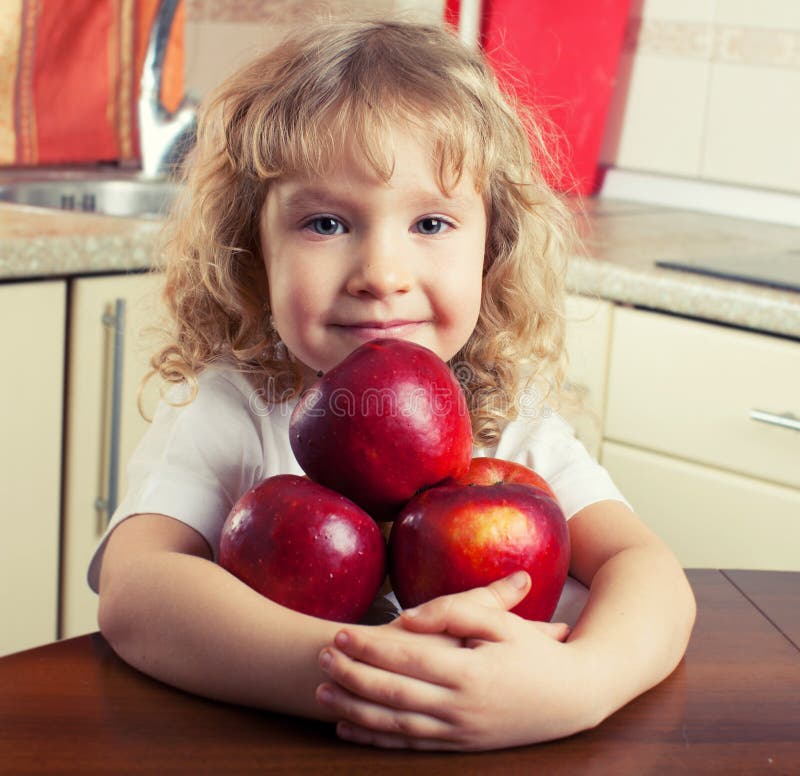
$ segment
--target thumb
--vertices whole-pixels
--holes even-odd
[[[483,588],[478,588],[475,592],[484,593],[484,597],[488,599],[484,605],[508,611],[525,598],[531,586],[531,580],[529,574],[523,570],[519,570],[490,584]]]
[[[525,571],[518,571],[486,586],[436,598],[402,613],[401,618],[404,628],[419,632],[445,632],[457,637],[498,641],[505,636],[508,624],[506,613],[524,598],[530,589],[531,579]]]

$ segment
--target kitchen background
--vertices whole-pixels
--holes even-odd
[[[658,182],[644,176],[652,174],[800,194],[800,2],[790,0],[633,0],[600,155],[601,164],[643,176],[630,178],[630,185],[658,188]],[[326,12],[337,14],[359,9],[401,11],[417,18],[440,20],[444,6],[443,0],[355,0],[335,3],[307,2],[300,0],[186,0],[186,88],[205,95],[219,80],[259,49],[268,46],[301,17]],[[800,200],[791,200],[785,217],[800,222]]]
[[[603,192],[611,196],[666,199],[665,204],[680,204],[800,225],[800,206],[794,196],[800,191],[800,4],[796,0],[568,0],[549,13],[548,23],[561,14],[588,20],[568,23],[577,29],[605,20],[595,39],[595,48],[611,28],[608,21],[628,11],[628,21],[620,25],[621,54],[606,55],[608,71],[592,88],[608,89],[610,99],[593,106],[604,132],[597,148],[588,149],[608,170]],[[185,42],[173,69],[180,69],[188,92],[202,98],[236,67],[275,42],[294,24],[323,15],[400,13],[429,21],[441,20],[445,11],[481,5],[465,0],[281,0],[183,0]],[[14,129],[19,144],[39,119],[42,124],[52,121],[50,105],[57,105],[64,75],[76,69],[64,60],[84,56],[97,75],[87,80],[86,71],[72,75],[71,99],[93,90],[104,62],[85,53],[93,39],[88,31],[81,48],[64,44],[63,13],[41,13],[60,6],[53,0],[1,0],[0,5],[0,55],[4,76],[0,76],[0,164],[13,164]],[[110,80],[119,79],[115,121],[130,123],[121,129],[116,158],[129,159],[136,147],[130,93],[136,89],[132,73],[141,69],[147,28],[158,0],[119,0],[119,48],[109,45]],[[484,17],[490,20],[492,44],[512,38],[510,58],[524,67],[533,47],[546,45],[553,34],[533,32],[522,38],[529,50],[512,50],[517,21],[548,5],[521,0],[483,0]],[[84,10],[107,4],[78,0],[62,7],[72,13],[74,24],[91,17],[93,26],[116,23]],[[64,52],[35,73],[27,60],[42,56],[47,46]],[[31,29],[38,13],[40,28],[48,22],[54,29],[38,31],[35,42],[25,29],[18,33],[20,12],[25,26]],[[24,102],[34,102],[36,91],[46,92],[34,116]],[[19,71],[17,106],[13,106],[15,65]],[[574,67],[566,56],[553,67]],[[570,93],[538,97],[570,98]],[[17,160],[27,163],[24,147]]]
[[[483,8],[492,10],[495,40],[554,31],[547,25],[524,25],[527,12],[546,9],[556,23],[597,29],[619,11],[613,71],[590,72],[606,98],[594,152],[605,172],[600,197],[575,198],[586,249],[569,262],[567,326],[571,381],[583,400],[583,411],[569,418],[587,447],[610,471],[636,510],[671,544],[686,567],[800,569],[800,292],[660,268],[657,262],[749,261],[757,276],[779,266],[800,285],[800,3],[795,0],[562,0],[485,0]],[[0,532],[0,654],[96,629],[96,598],[86,584],[86,566],[108,517],[112,491],[125,487],[125,463],[146,426],[135,403],[152,340],[146,336],[157,314],[159,277],[148,270],[160,221],[126,199],[127,218],[79,212],[84,198],[70,192],[70,179],[45,183],[67,194],[67,211],[0,202],[0,492],[4,499]],[[123,164],[101,175],[135,178],[136,115],[131,78],[121,90],[129,111],[95,69],[90,80],[59,63],[36,80],[31,62],[47,62],[50,51],[32,44],[20,22],[42,12],[53,43],[81,39],[87,59],[106,62],[106,48],[128,64],[142,60],[144,38],[105,25],[102,35],[62,24],[58,0],[0,0],[0,166],[0,199],[17,179],[44,174],[35,153],[54,153],[59,137],[38,132],[78,113],[72,148],[89,157],[74,175],[85,175],[97,145],[118,143]],[[202,98],[237,66],[311,15],[386,11],[434,21],[460,3],[442,0],[185,0],[181,40],[172,64],[173,104],[185,88]],[[14,74],[19,65],[28,85],[47,84],[37,123],[21,124]],[[75,106],[92,95],[110,108],[112,131],[87,143],[85,118]],[[160,0],[61,0],[77,19],[86,8],[155,9]],[[124,191],[170,196],[167,184],[136,181]],[[595,55],[601,42],[577,50]],[[510,53],[522,60],[532,49]]]

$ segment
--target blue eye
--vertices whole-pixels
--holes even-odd
[[[330,216],[319,216],[312,219],[307,223],[306,228],[309,228],[317,234],[324,236],[333,236],[344,232],[344,227],[338,219]]]
[[[446,221],[442,219],[434,217],[426,217],[417,222],[416,227],[421,234],[428,235],[437,235],[449,228],[450,224]]]

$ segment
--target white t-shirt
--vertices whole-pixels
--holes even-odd
[[[231,370],[215,369],[200,374],[198,395],[185,406],[173,406],[189,395],[187,386],[176,386],[158,407],[152,422],[128,463],[128,487],[94,553],[88,572],[88,582],[97,593],[100,567],[108,535],[122,521],[133,514],[152,513],[168,515],[194,528],[206,539],[216,558],[222,525],[231,508],[241,495],[265,478],[279,474],[303,474],[290,447],[289,420],[296,401],[268,406],[244,376]],[[507,425],[496,447],[474,449],[473,456],[489,456],[520,463],[536,470],[551,486],[567,519],[589,504],[608,499],[625,501],[605,469],[593,460],[567,423],[547,408],[526,410],[521,401],[519,417]],[[574,622],[585,598],[585,588],[570,578],[553,620]]]

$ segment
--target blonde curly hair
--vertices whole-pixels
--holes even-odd
[[[378,174],[388,181],[392,169],[381,144],[387,129],[399,122],[428,134],[439,159],[438,179],[444,191],[466,171],[473,175],[487,206],[488,220],[481,308],[477,324],[468,341],[450,363],[467,393],[476,443],[493,444],[506,422],[517,415],[519,393],[537,383],[548,388],[535,391],[540,399],[562,385],[564,372],[564,268],[574,234],[570,209],[546,183],[553,161],[547,150],[542,120],[534,120],[503,92],[479,53],[463,45],[448,27],[400,21],[331,21],[296,33],[221,84],[199,116],[198,141],[184,170],[184,189],[166,229],[162,254],[166,261],[164,295],[173,325],[168,342],[152,359],[153,370],[169,383],[186,381],[196,387],[200,371],[222,361],[245,373],[273,402],[296,396],[303,386],[298,365],[276,348],[269,323],[269,289],[258,234],[259,215],[272,180],[298,172],[323,175],[335,162],[346,139],[356,141]]]

